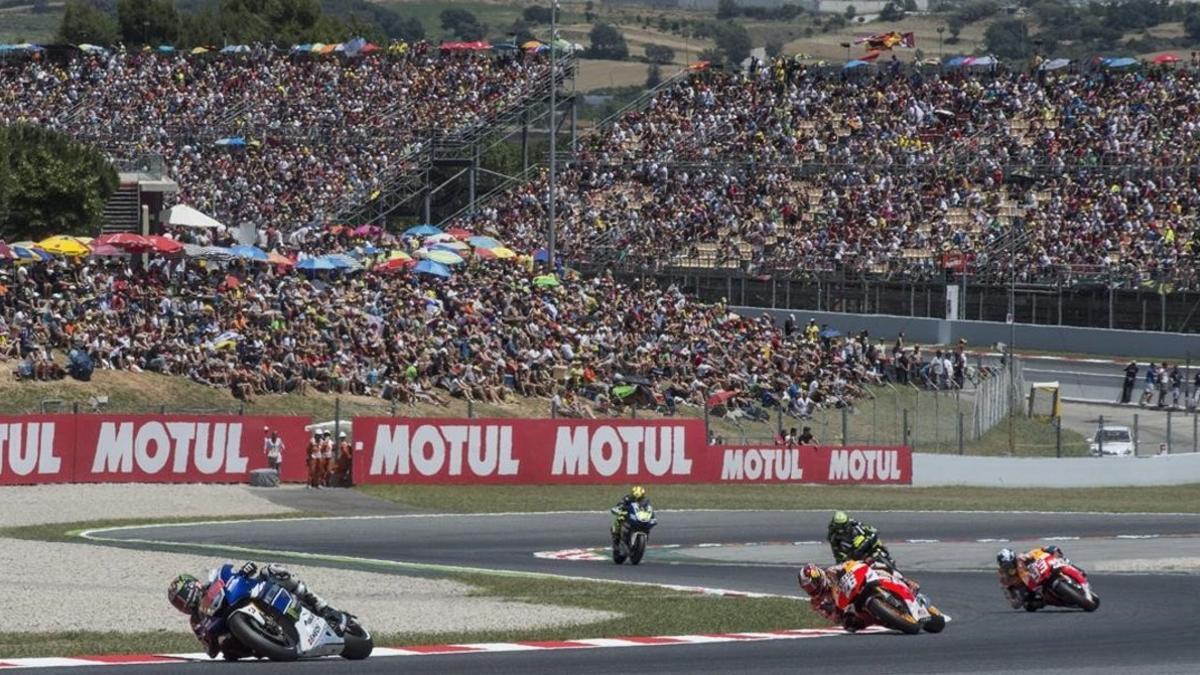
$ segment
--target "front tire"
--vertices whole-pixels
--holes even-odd
[[[1073,605],[1089,612],[1095,611],[1099,605],[1099,601],[1098,597],[1093,598],[1080,587],[1070,580],[1060,578],[1055,582],[1054,589],[1054,593],[1061,599],[1069,602]]]
[[[367,659],[373,650],[373,641],[369,634],[358,623],[350,622],[343,636],[345,642],[345,646],[340,656],[349,660],[358,660]]]
[[[911,635],[918,634],[921,630],[921,625],[913,618],[906,613],[902,614],[889,603],[878,597],[871,597],[866,604],[866,609],[869,614],[887,628],[895,630]]]
[[[280,635],[270,634],[252,618],[244,613],[234,612],[227,620],[228,629],[245,647],[256,655],[275,661],[293,661],[300,657],[293,628],[283,623],[278,624]]]
[[[629,560],[632,565],[638,565],[641,561],[645,553],[647,538],[646,536],[635,536],[631,549],[629,557]]]

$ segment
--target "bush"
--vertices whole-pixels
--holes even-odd
[[[675,57],[675,53],[673,49],[665,45],[649,44],[645,46],[644,51],[647,59],[653,63],[662,64],[672,63]]]
[[[551,21],[551,11],[549,7],[537,6],[531,6],[524,9],[522,15],[524,19],[530,23],[539,24],[549,24]]]
[[[622,33],[613,26],[606,23],[596,23],[589,34],[591,45],[587,55],[591,58],[621,60],[628,58],[628,47]]]

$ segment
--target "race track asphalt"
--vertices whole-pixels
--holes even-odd
[[[1200,598],[1200,575],[1092,573],[1093,586],[1102,599],[1101,609],[1093,614],[1071,611],[1014,612],[1005,605],[986,557],[976,545],[970,558],[957,561],[960,571],[905,569],[953,620],[942,635],[863,635],[806,640],[548,652],[383,658],[354,664],[337,660],[295,664],[199,664],[105,668],[105,672],[214,674],[235,672],[454,673],[606,673],[635,671],[653,673],[780,673],[800,670],[905,673],[931,672],[1200,673],[1195,605]],[[785,594],[795,594],[794,568],[803,561],[689,559],[650,555],[640,567],[534,558],[533,552],[603,545],[608,523],[607,514],[565,513],[497,516],[412,516],[142,528],[109,534],[125,539],[219,544],[390,560],[668,583]],[[1019,541],[1077,537],[1090,538],[1158,535],[1170,542],[1200,540],[1200,517],[1192,515],[1153,515],[864,512],[857,515],[878,526],[890,541],[937,540],[953,556],[954,543],[996,538]],[[792,542],[823,539],[826,512],[725,512],[662,512],[653,543],[692,547],[703,543]],[[1161,542],[1147,539],[1140,558],[1154,558]],[[1072,541],[1060,541],[1070,556]],[[336,588],[322,590],[336,599]]]

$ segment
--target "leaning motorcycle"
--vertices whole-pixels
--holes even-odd
[[[856,536],[852,543],[852,550],[847,556],[849,560],[858,561],[869,561],[873,560],[881,562],[895,570],[896,565],[888,550],[880,540],[877,533],[872,532],[868,534]]]
[[[834,601],[840,611],[853,612],[868,625],[877,624],[909,634],[917,634],[923,629],[931,633],[942,632],[948,619],[930,603],[924,594],[915,594],[899,573],[882,564],[872,564],[856,561],[850,561],[843,564],[834,591]]]
[[[627,508],[620,522],[617,542],[613,544],[612,557],[615,564],[622,564],[627,560],[633,565],[638,565],[643,558],[648,542],[650,531],[657,523],[652,506],[635,504]]]
[[[245,655],[277,661],[289,661],[335,655],[352,660],[366,659],[373,650],[373,642],[369,632],[347,613],[342,625],[334,626],[300,601],[295,594],[270,580],[263,580],[245,576],[231,565],[227,564],[212,573],[209,586],[199,605],[199,610],[203,619],[202,629],[205,634],[222,636],[219,641],[226,659],[233,660]],[[234,644],[228,642],[232,636]]]
[[[1059,555],[1051,555],[1030,561],[1026,567],[1029,578],[1029,587],[1037,590],[1046,605],[1069,607],[1076,607],[1088,612],[1092,612],[1099,608],[1100,598],[1090,589],[1090,584],[1084,572]],[[1026,602],[1025,609],[1031,612],[1039,608],[1036,603]]]

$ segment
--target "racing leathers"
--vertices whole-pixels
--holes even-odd
[[[1030,566],[1038,560],[1057,557],[1063,561],[1069,563],[1059,547],[1052,546],[1038,547],[1015,557],[1015,564],[1009,565],[1000,564],[998,571],[999,580],[1006,597],[1013,608],[1018,609],[1022,607],[1033,610],[1045,606],[1045,602],[1041,595],[1036,577],[1030,572]]]
[[[838,527],[831,524],[827,536],[835,561],[841,563],[855,559],[861,560],[866,557],[871,557],[891,568],[895,566],[888,550],[879,540],[876,528],[859,522],[850,518],[849,520]],[[859,550],[871,539],[875,540],[875,544],[871,551]]]
[[[848,611],[839,610],[834,595],[834,589],[839,580],[842,569],[842,565],[835,565],[822,570],[823,581],[817,582],[806,580],[802,572],[799,579],[801,587],[809,596],[809,601],[812,608],[816,613],[833,623],[837,624],[850,631],[857,631],[866,626],[866,622],[855,613],[852,605]],[[806,571],[812,567],[806,566]]]
[[[301,602],[310,607],[339,632],[345,629],[346,618],[344,614],[331,606],[318,595],[310,591],[300,579],[294,576],[284,567],[276,563],[270,563],[261,568],[253,562],[249,561],[237,569],[239,573],[252,580],[269,580],[295,595]],[[204,646],[207,654],[212,658],[223,652],[227,660],[251,656],[228,631],[211,631],[209,619],[201,614],[198,606],[192,610],[189,622],[194,633]],[[206,592],[210,584],[206,584],[203,588]]]
[[[621,528],[621,524],[627,513],[631,511],[646,510],[651,508],[651,503],[648,497],[643,496],[640,500],[631,494],[626,494],[617,504],[609,510],[614,516],[614,520],[611,531],[613,545],[616,546],[619,542]]]

